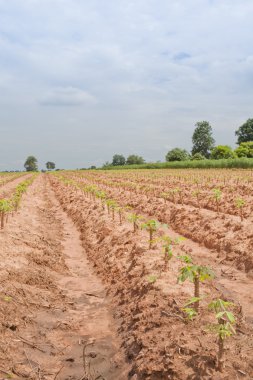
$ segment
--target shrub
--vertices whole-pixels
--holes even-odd
[[[224,145],[219,145],[212,149],[211,154],[211,159],[223,159],[236,158],[236,153],[234,152],[230,146]]]
[[[191,160],[193,161],[198,160],[202,160],[206,159],[206,157],[202,155],[202,154],[198,152],[199,153],[195,153],[195,154],[191,156]]]
[[[168,152],[166,156],[166,160],[167,162],[176,161],[185,161],[190,159],[190,155],[189,154],[186,150],[178,148],[174,148]]]
[[[235,150],[236,155],[241,158],[242,157],[253,158],[253,141],[248,141],[250,142],[245,142],[241,143],[239,147],[236,149]]]

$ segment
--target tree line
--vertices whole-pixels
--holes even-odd
[[[213,159],[225,159],[241,157],[253,158],[253,119],[249,119],[234,132],[237,137],[237,142],[238,147],[234,150],[229,145],[219,145],[215,146],[215,142],[211,125],[208,121],[201,121],[196,123],[192,138],[193,147],[190,154],[187,150],[178,147],[174,148],[167,153],[165,159],[167,162],[176,161],[198,160]],[[146,163],[143,157],[136,155],[130,155],[127,159],[121,154],[115,154],[112,159],[112,162],[106,162],[102,167],[115,166],[119,166],[141,164]]]

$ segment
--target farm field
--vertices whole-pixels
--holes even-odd
[[[62,171],[43,174],[12,173],[0,175],[1,213],[0,252],[1,256],[0,299],[0,378],[33,379],[87,379],[128,380],[189,379],[253,379],[253,171],[234,169],[163,169],[159,170],[95,171]]]

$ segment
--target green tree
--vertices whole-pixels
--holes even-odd
[[[37,160],[34,156],[28,156],[25,162],[24,166],[27,172],[28,171],[38,171]]]
[[[235,152],[238,157],[244,157],[253,158],[253,141],[247,141],[249,142],[245,142],[241,143],[239,147],[235,149]]]
[[[46,168],[49,170],[51,170],[55,169],[55,163],[51,162],[47,162],[46,164]]]
[[[144,161],[143,157],[136,155],[132,154],[134,155],[129,155],[126,161],[127,166],[128,165],[139,164],[143,164],[145,163],[145,159]]]
[[[203,160],[207,158],[200,153],[194,153],[196,154],[192,155],[191,160],[195,161],[196,160]]]
[[[253,141],[253,119],[248,119],[243,125],[239,127],[235,134],[238,138],[237,140],[237,144],[242,144],[240,143],[246,142]]]
[[[113,157],[112,161],[112,165],[115,166],[121,166],[125,165],[126,161],[124,156],[119,154],[115,154]]]
[[[224,145],[218,145],[212,149],[210,158],[213,159],[224,159],[235,158],[237,157],[235,152],[234,152],[230,146]]]
[[[174,148],[167,153],[166,157],[166,161],[170,162],[171,161],[185,161],[191,158],[190,157],[189,153],[186,150],[178,148]]]
[[[201,153],[204,157],[209,158],[211,150],[214,146],[215,141],[212,136],[212,128],[208,121],[202,121],[201,122],[197,122],[195,125],[196,127],[193,134],[192,139],[193,144],[192,151],[192,155],[194,155],[197,153]]]

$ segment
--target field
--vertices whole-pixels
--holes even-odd
[[[0,174],[0,211],[1,215],[0,250],[1,257],[0,298],[0,378],[55,380],[96,380],[221,379],[253,379],[253,171],[249,169],[181,169],[137,170],[62,171],[43,174],[23,173]]]

